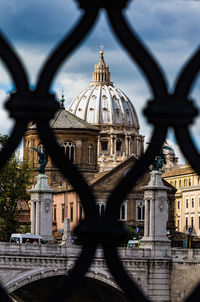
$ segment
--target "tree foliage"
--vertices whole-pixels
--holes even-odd
[[[29,193],[27,192],[27,188],[30,183],[30,175],[31,171],[29,166],[26,162],[21,162],[18,156],[14,154],[4,167],[0,172],[0,241],[8,241],[12,233],[17,232],[19,225],[17,218],[17,200],[24,200],[29,201]],[[8,138],[6,135],[0,135],[0,145],[3,146],[6,142]]]

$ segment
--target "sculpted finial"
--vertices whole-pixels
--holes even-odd
[[[105,46],[101,45],[100,46],[101,51],[100,49],[100,54],[102,57],[104,53],[103,49],[104,47]]]

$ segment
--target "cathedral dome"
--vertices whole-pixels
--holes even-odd
[[[100,125],[106,124],[132,127],[138,129],[139,129],[139,124],[136,112],[131,102],[127,96],[119,89],[114,87],[112,82],[110,81],[110,77],[109,66],[105,63],[103,54],[105,53],[101,49],[99,62],[94,67],[93,80],[87,88],[82,91],[79,95],[75,97],[69,107],[69,111],[89,123]]]
[[[99,62],[94,66],[93,79],[89,86],[78,95],[74,99],[70,105],[68,111],[94,126],[98,126],[100,131],[99,133],[97,147],[98,145],[98,160],[100,171],[103,171],[111,169],[130,156],[135,156],[137,159],[143,152],[143,147],[144,137],[139,132],[139,124],[137,115],[133,105],[127,96],[119,89],[114,86],[110,79],[110,75],[109,66],[105,63],[103,50],[101,48]]]

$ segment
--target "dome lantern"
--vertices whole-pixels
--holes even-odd
[[[103,45],[100,46],[101,49],[99,53],[100,53],[100,57],[98,63],[94,65],[93,80],[91,84],[91,85],[96,84],[96,85],[101,84],[112,85],[111,81],[110,83],[110,78],[109,65],[105,63],[104,58],[104,56]]]

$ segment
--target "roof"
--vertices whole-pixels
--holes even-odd
[[[196,173],[191,166],[187,165],[183,165],[185,166],[180,166],[164,173],[163,172],[163,177],[165,178],[169,177],[182,176],[188,174]]]
[[[130,168],[131,169],[133,165],[137,162],[137,159],[133,156],[132,156],[111,170],[110,171],[97,173],[97,174],[90,183],[90,184],[95,190],[102,187],[103,184],[106,184],[106,186],[110,186],[113,189]],[[150,179],[151,175],[150,176],[150,171],[148,170],[141,176],[135,184],[133,188],[133,192],[139,191],[143,191],[143,187],[149,184]],[[168,187],[170,190],[169,194],[173,194],[176,192],[176,188],[175,188],[166,181],[165,181],[162,176],[162,179],[164,186]],[[103,187],[103,190],[105,190],[105,187]]]
[[[55,116],[50,122],[50,127],[53,129],[83,129],[94,130],[98,131],[99,129],[98,127],[90,124],[78,117],[68,111],[63,108],[60,108],[55,115]],[[36,124],[33,124],[27,128],[31,129],[35,129],[37,128]]]

